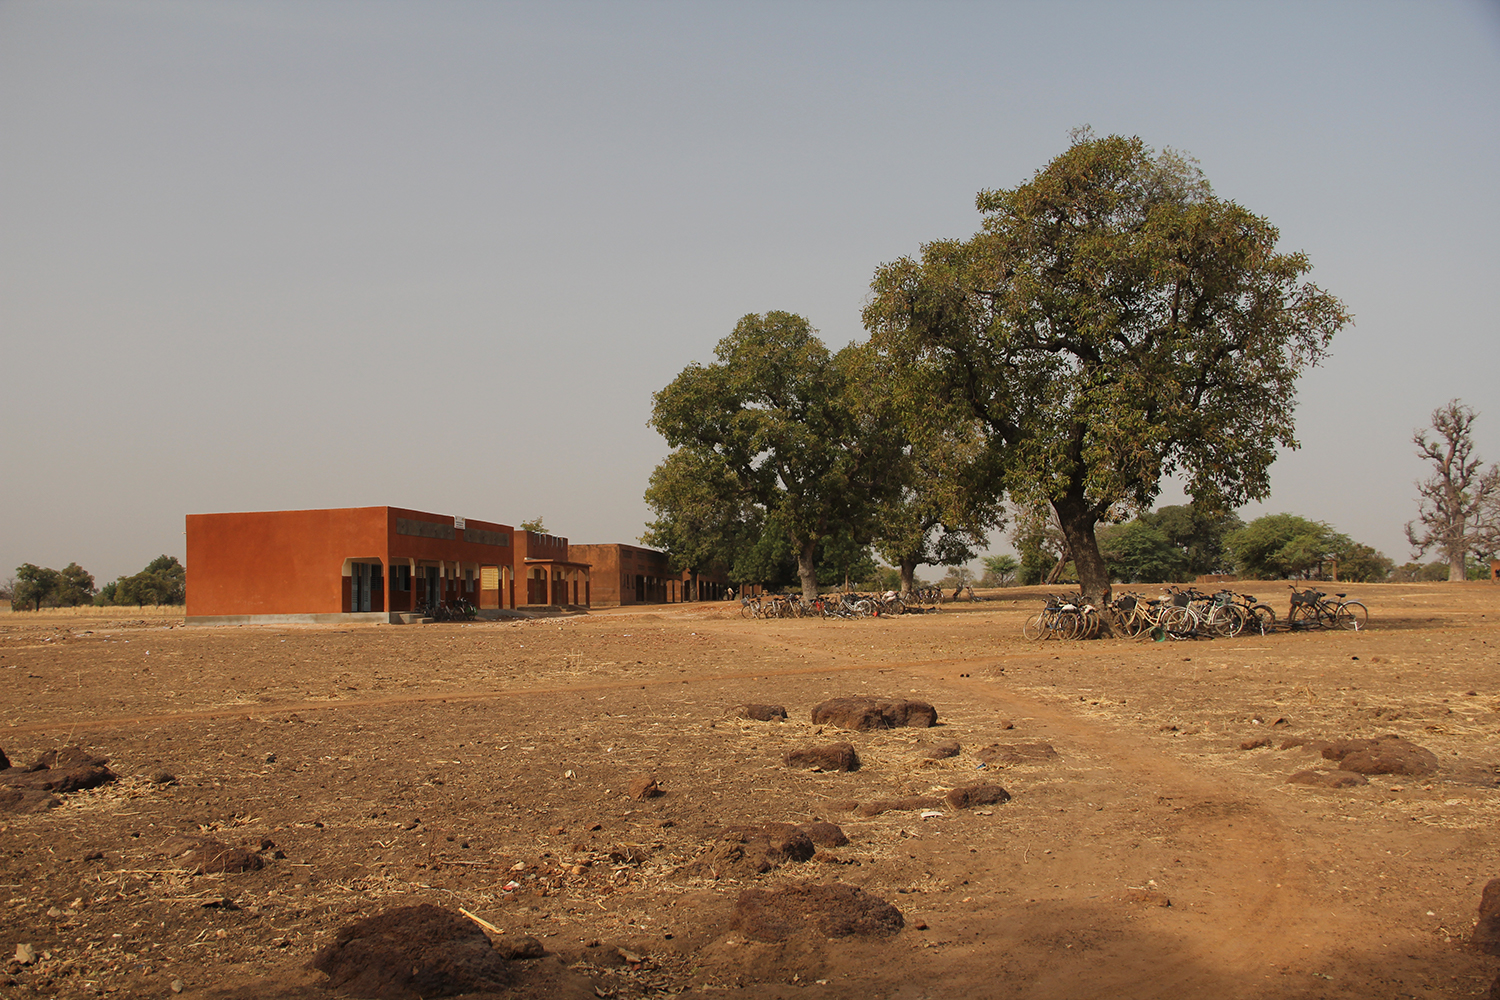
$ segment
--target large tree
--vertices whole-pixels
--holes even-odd
[[[51,600],[59,588],[61,581],[58,571],[24,562],[16,571],[15,584],[12,590],[12,605],[24,610],[28,604],[32,605],[32,610],[40,610],[43,603]]]
[[[1466,558],[1471,553],[1480,558],[1492,555],[1500,546],[1500,469],[1493,464],[1486,470],[1475,454],[1471,428],[1478,414],[1456,399],[1432,412],[1431,428],[1416,431],[1413,437],[1419,456],[1433,464],[1433,475],[1417,483],[1419,498],[1419,521],[1406,523],[1407,538],[1418,556],[1436,548],[1448,562],[1450,581],[1466,580]]]
[[[1225,541],[1240,576],[1252,579],[1269,579],[1311,577],[1320,575],[1325,565],[1335,560],[1350,541],[1326,524],[1286,513],[1261,516],[1230,534]]]
[[[746,315],[715,348],[716,364],[691,365],[655,396],[651,424],[676,451],[652,479],[657,485],[693,466],[702,470],[702,484],[721,509],[698,516],[699,522],[740,518],[748,507],[753,521],[781,533],[795,553],[804,598],[817,596],[816,560],[820,539],[848,536],[863,545],[872,538],[875,510],[896,485],[888,473],[900,460],[901,438],[887,409],[874,405],[857,346],[830,353],[804,318],[785,312]],[[686,521],[679,510],[656,508],[669,524],[680,526]]]
[[[60,605],[71,607],[92,603],[95,594],[94,577],[75,562],[71,562],[59,572],[58,588],[56,598]]]
[[[1310,267],[1304,254],[1277,252],[1278,231],[1263,218],[1215,196],[1197,166],[1171,150],[1155,156],[1139,139],[1081,132],[1068,150],[1018,187],[978,194],[983,229],[968,241],[940,241],[923,246],[920,259],[904,258],[879,268],[864,318],[874,344],[899,366],[921,366],[925,391],[969,409],[1006,465],[1006,486],[1017,504],[1045,502],[1055,511],[1086,594],[1094,601],[1108,599],[1109,573],[1095,540],[1095,525],[1152,505],[1164,475],[1182,476],[1195,505],[1205,510],[1225,510],[1269,493],[1269,467],[1279,447],[1295,447],[1293,412],[1297,376],[1325,357],[1330,339],[1350,318],[1339,300],[1302,279]]]

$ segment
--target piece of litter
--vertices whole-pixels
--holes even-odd
[[[930,819],[940,818],[945,814],[938,810],[925,810],[920,813],[921,818],[925,820]]]

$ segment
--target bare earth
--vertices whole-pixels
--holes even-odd
[[[1025,643],[1019,629],[1039,600],[1019,589],[929,614],[860,621],[743,621],[730,606],[700,605],[469,625],[181,628],[179,618],[0,615],[0,748],[18,768],[69,745],[107,759],[119,781],[66,795],[52,810],[0,815],[0,996],[328,997],[309,959],[351,920],[423,901],[479,917],[499,936],[534,935],[549,954],[511,962],[516,985],[486,997],[1097,997],[1332,998],[1485,997],[1500,962],[1468,945],[1483,884],[1500,874],[1500,585],[1352,585],[1372,611],[1369,630],[1184,642],[1117,641]],[[810,882],[853,885],[900,908],[905,928],[890,938],[799,934],[769,943],[728,927],[741,892]],[[1287,783],[1294,771],[1339,766],[1285,740],[1376,737],[1390,732],[1432,751],[1440,769],[1430,776],[1373,775],[1366,786],[1334,789]],[[737,823],[838,823],[851,842],[755,876],[703,863],[720,829]],[[937,728],[850,732],[811,725],[812,705],[845,694],[919,699],[937,707]],[[850,807],[981,783],[1003,784],[1013,799],[992,805],[863,813]],[[246,872],[192,874],[183,837],[246,848],[263,866]],[[788,750],[850,741],[864,765],[846,774],[786,767]],[[1039,743],[1057,752],[1008,764],[989,747]],[[735,718],[742,703],[784,704],[787,722]],[[655,777],[664,795],[635,800],[626,789],[635,778]],[[1283,610],[1284,585],[1249,587]],[[959,755],[930,761],[924,751],[951,739]]]

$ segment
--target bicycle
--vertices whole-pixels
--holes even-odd
[[[1310,589],[1298,592],[1295,585],[1289,585],[1292,592],[1287,627],[1295,629],[1314,627],[1356,631],[1366,628],[1368,620],[1368,610],[1361,601],[1345,601],[1346,594],[1341,593],[1333,595],[1338,600],[1328,600],[1326,593]]]

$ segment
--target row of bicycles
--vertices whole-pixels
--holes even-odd
[[[441,601],[434,604],[419,603],[415,610],[417,614],[438,622],[471,621],[477,619],[477,608],[470,602],[463,600],[456,601]]]
[[[910,594],[904,596],[887,591],[884,595],[849,593],[823,595],[812,601],[806,601],[796,596],[782,595],[756,595],[741,598],[741,617],[755,619],[806,618],[837,618],[848,619],[896,615],[918,610],[921,606],[920,595]]]
[[[1300,591],[1293,585],[1287,616],[1279,621],[1275,611],[1252,595],[1223,590],[1210,594],[1187,588],[1171,588],[1157,600],[1125,593],[1101,609],[1087,603],[1081,595],[1050,595],[1043,610],[1025,620],[1022,635],[1029,640],[1094,638],[1102,634],[1105,620],[1115,636],[1169,639],[1232,637],[1247,633],[1265,635],[1272,632],[1315,629],[1364,630],[1369,620],[1365,604],[1311,589]]]

